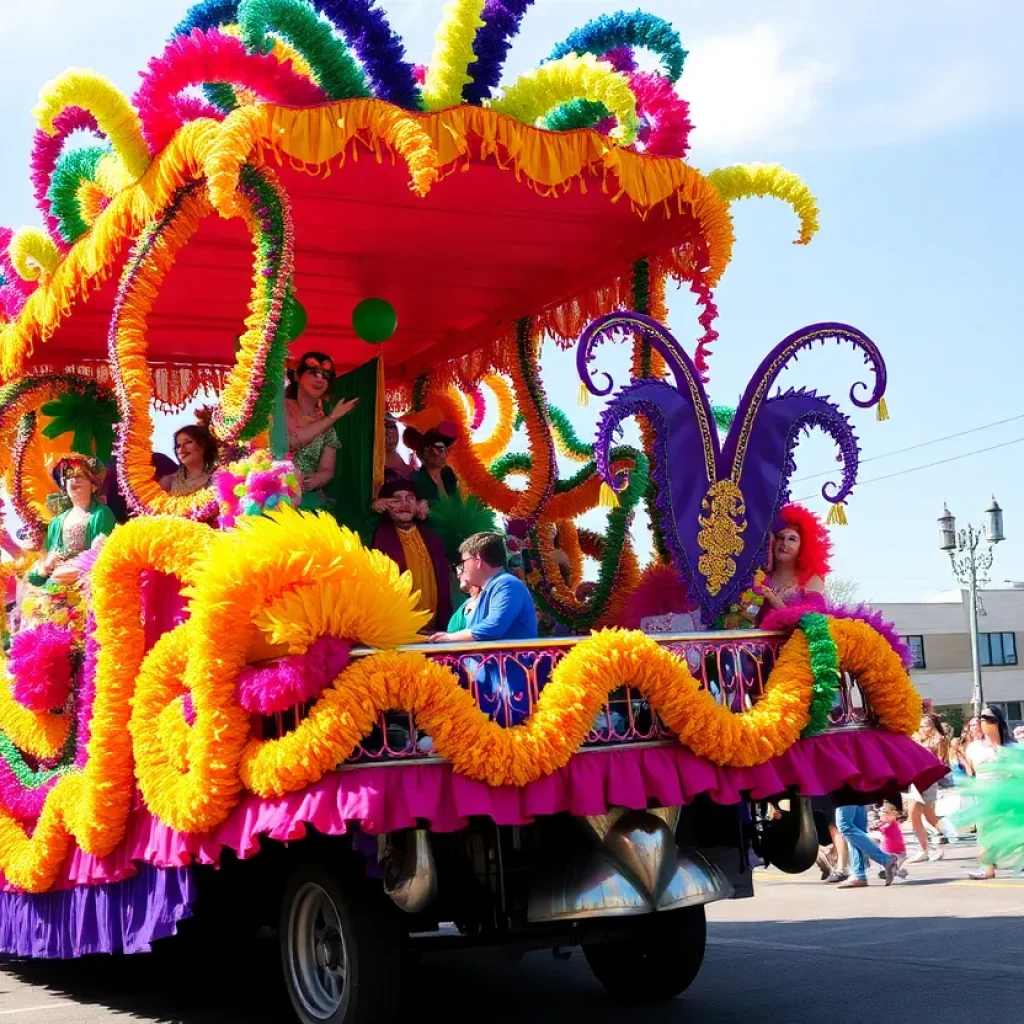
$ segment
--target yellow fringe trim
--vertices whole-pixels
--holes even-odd
[[[481,16],[486,0],[449,0],[443,10],[441,20],[436,31],[434,51],[429,64],[422,92],[425,107],[429,112],[462,104],[462,87],[472,80],[467,68],[477,60],[473,47],[478,29],[485,24]]]
[[[142,177],[150,165],[151,157],[142,132],[141,122],[137,113],[128,100],[109,80],[90,71],[70,69],[43,87],[33,114],[43,131],[52,135],[54,119],[68,106],[82,107],[94,115],[100,129],[107,137],[129,173],[136,180]]]
[[[636,139],[639,129],[635,97],[627,77],[593,55],[571,53],[559,59],[545,63],[525,73],[504,89],[501,97],[490,102],[491,109],[508,114],[527,125],[535,124],[555,107],[576,98],[602,102],[616,119],[617,125],[609,135],[620,146],[630,146]]]
[[[753,163],[717,169],[708,174],[708,180],[717,188],[724,199],[730,203],[742,198],[772,196],[790,204],[800,219],[800,232],[795,244],[808,244],[819,228],[819,213],[817,201],[801,177],[777,165]]]
[[[56,266],[52,278],[33,293],[17,321],[0,326],[0,376],[9,379],[21,375],[37,344],[46,342],[76,305],[123,265],[125,247],[185,183],[206,177],[213,208],[225,218],[245,213],[245,202],[237,190],[240,167],[249,160],[260,166],[274,159],[318,175],[363,148],[379,157],[392,153],[407,162],[413,190],[423,196],[440,176],[492,158],[542,196],[556,196],[591,177],[601,180],[613,201],[624,196],[640,216],[660,207],[666,215],[693,214],[707,242],[709,254],[708,283],[714,286],[730,260],[734,238],[728,206],[712,183],[683,161],[643,156],[622,148],[593,131],[550,133],[521,123],[494,110],[465,106],[434,113],[407,113],[379,100],[359,99],[298,110],[262,104],[236,110],[222,123],[202,119],[185,124],[138,182],[117,192],[91,229]],[[629,289],[627,273],[543,313],[537,326],[561,338],[575,338],[589,319],[620,306]],[[660,270],[682,278],[694,273],[686,245],[659,264]],[[477,376],[491,368],[485,364],[478,367]]]
[[[879,401],[877,407],[877,421],[882,422],[889,420],[889,413],[886,400],[883,396]]]

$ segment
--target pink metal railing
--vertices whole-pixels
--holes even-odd
[[[579,638],[550,638],[545,640],[454,645],[415,645],[409,649],[419,651],[451,670],[485,713],[501,725],[511,726],[529,717],[554,668]],[[696,680],[722,704],[737,713],[750,709],[763,693],[786,634],[750,630],[726,633],[700,633],[652,637],[687,663]],[[583,746],[585,750],[614,745],[671,741],[672,737],[639,691],[622,686],[608,695]],[[399,712],[382,712],[373,731],[348,760],[353,764],[390,763],[433,756],[431,739],[418,731],[411,715]],[[844,675],[830,719],[829,731],[872,726],[873,715],[856,681]],[[293,728],[308,712],[308,704],[264,720],[264,736],[279,736]],[[354,650],[353,658],[370,654],[369,650]]]

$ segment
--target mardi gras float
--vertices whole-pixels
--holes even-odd
[[[603,15],[566,37],[534,71],[503,81],[502,67],[529,0],[454,0],[446,6],[429,64],[416,66],[372,0],[207,0],[188,11],[130,100],[96,73],[71,70],[41,90],[30,168],[43,226],[3,232],[0,271],[0,466],[19,539],[5,534],[5,575],[25,597],[7,645],[0,705],[0,950],[36,958],[147,950],[190,916],[278,928],[285,982],[299,1021],[386,1021],[396,1009],[403,967],[438,935],[465,945],[582,946],[595,975],[617,996],[647,999],[678,994],[695,978],[703,956],[706,903],[753,895],[752,862],[804,871],[818,852],[808,796],[862,803],[945,773],[909,736],[921,715],[899,638],[869,610],[829,607],[819,591],[829,548],[823,524],[788,500],[800,432],[817,427],[836,440],[842,477],[822,490],[841,523],[859,463],[853,425],[835,403],[809,389],[774,390],[779,374],[809,348],[832,339],[862,355],[874,382],[851,389],[851,404],[884,415],[885,365],[873,341],[847,324],[819,323],[794,332],[766,355],[734,409],[709,398],[716,287],[735,244],[729,205],[748,196],[774,196],[794,207],[803,244],[817,231],[817,205],[801,179],[777,166],[732,166],[704,174],[685,163],[690,120],[679,86],[686,51],[672,26],[646,13]],[[460,541],[496,524],[541,616],[542,636],[475,638],[424,644],[453,585]],[[540,354],[549,346],[576,347],[581,399],[604,401],[596,437],[583,437],[545,393]],[[201,394],[211,396],[203,434],[180,432],[166,473],[153,449],[153,409],[177,414]],[[689,351],[666,330],[668,285],[683,285],[698,303],[696,340]],[[395,484],[398,419],[419,447],[424,491]],[[604,345],[629,345],[632,377],[617,388],[599,364]],[[797,565],[784,601],[769,564],[776,533]],[[649,558],[633,541],[636,514],[648,516],[654,540]],[[604,507],[605,531],[583,529],[580,516]],[[641,444],[618,443],[622,423],[639,421]]]

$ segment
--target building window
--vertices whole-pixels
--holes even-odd
[[[982,633],[979,638],[980,643],[981,665],[986,666],[1017,665],[1016,639],[1014,632],[1004,633]]]
[[[903,637],[911,652],[913,658],[912,669],[926,669],[924,643],[924,639],[922,635],[908,635]]]

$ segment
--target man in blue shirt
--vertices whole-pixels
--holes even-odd
[[[505,569],[507,556],[503,537],[493,533],[478,533],[468,538],[460,547],[460,564],[457,569],[463,583],[480,588],[480,596],[468,628],[451,633],[438,631],[429,638],[434,642],[465,642],[506,639],[530,639],[538,636],[537,619],[533,598],[524,583]]]
[[[457,569],[464,587],[480,587],[480,596],[464,630],[434,633],[430,639],[435,642],[460,643],[483,641],[532,639],[538,636],[537,618],[532,596],[525,584],[505,569],[507,555],[503,537],[492,533],[477,533],[460,545],[460,564]],[[534,655],[530,652],[511,653],[481,652],[478,659],[463,659],[462,666],[480,709],[501,725],[507,727],[517,724],[530,714],[532,707],[528,669]]]

